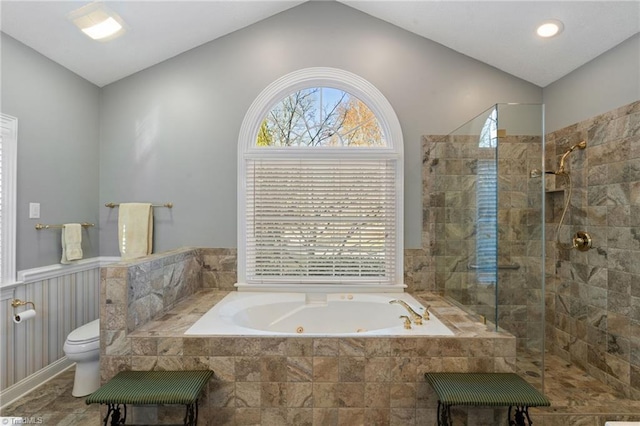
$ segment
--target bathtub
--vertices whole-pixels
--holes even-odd
[[[230,293],[208,311],[185,332],[185,336],[215,336],[219,335],[258,336],[380,336],[453,336],[453,332],[431,313],[429,320],[424,320],[422,325],[411,324],[411,329],[405,329],[401,315],[408,315],[407,310],[398,304],[389,304],[390,299],[402,299],[421,315],[425,309],[414,297],[406,293],[347,293],[325,294],[245,292],[234,292]]]

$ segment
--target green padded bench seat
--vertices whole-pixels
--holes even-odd
[[[438,397],[438,422],[439,426],[451,425],[451,406],[457,405],[476,406],[509,406],[508,414],[509,424],[521,426],[532,424],[528,412],[528,407],[549,406],[550,402],[545,396],[515,373],[425,373],[425,377],[435,391]],[[512,406],[517,408],[512,421],[511,417]]]
[[[106,426],[111,415],[111,426],[124,424],[126,420],[126,404],[144,405],[149,404],[179,404],[187,406],[183,425],[196,425],[198,413],[198,397],[213,374],[212,370],[197,370],[195,371],[124,371],[120,372],[105,384],[86,398],[85,403],[90,404],[96,403],[103,404],[108,404],[108,412],[104,419],[104,425]],[[124,413],[120,414],[120,405],[124,405]]]

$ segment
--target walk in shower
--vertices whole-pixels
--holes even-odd
[[[446,136],[427,136],[424,141],[424,170],[425,228],[432,256],[435,260],[435,276],[437,289],[448,299],[474,313],[489,326],[506,330],[517,337],[518,371],[527,374],[532,382],[542,389],[544,365],[544,322],[545,250],[544,141],[543,104],[496,104]]]

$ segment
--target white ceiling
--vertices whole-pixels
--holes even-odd
[[[429,39],[542,87],[555,81],[640,31],[640,0],[610,1],[565,1],[411,0],[334,0]],[[122,17],[129,27],[124,36],[105,43],[92,41],[75,28],[67,18],[67,14],[90,1],[47,1],[1,0],[0,7],[2,31],[99,86],[103,86],[186,51],[305,2],[300,0],[145,1],[105,1],[107,5]],[[543,41],[534,35],[538,22],[550,18],[560,19],[566,27],[562,35]]]

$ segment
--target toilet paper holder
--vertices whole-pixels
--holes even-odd
[[[11,303],[11,305],[14,309],[18,307],[28,305],[30,304],[31,305],[33,310],[36,310],[35,305],[33,302],[29,301],[23,301],[19,299],[13,299]]]
[[[23,301],[19,299],[12,299],[11,305],[14,309],[21,306],[29,305],[33,306],[31,310],[26,310],[22,312],[18,313],[14,313],[14,322],[17,324],[35,317],[36,314],[35,309],[35,304],[30,301]]]

